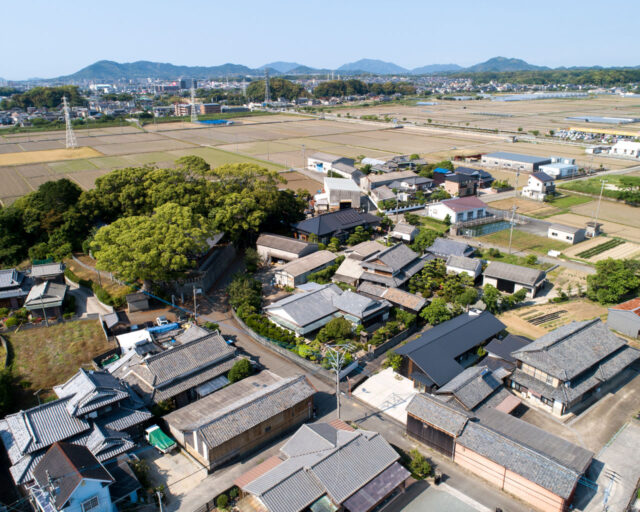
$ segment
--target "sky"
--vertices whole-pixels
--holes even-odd
[[[621,0],[612,5],[600,0],[513,1],[493,0],[384,0],[272,0],[268,2],[257,0],[228,1],[212,0],[110,0],[106,2],[81,2],[77,0],[24,0],[19,2],[4,2],[0,10],[0,17],[5,21],[0,32],[0,78],[19,80],[35,77],[48,78],[70,74],[98,60],[125,62],[144,60],[177,64],[213,66],[229,62],[255,67],[276,61],[292,61],[313,67],[334,69],[345,63],[365,58],[381,59],[409,68],[438,63],[452,63],[469,66],[496,56],[521,58],[533,64],[551,66],[640,66],[640,46],[637,23],[640,18],[640,0]]]

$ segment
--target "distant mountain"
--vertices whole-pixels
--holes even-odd
[[[393,63],[383,61],[374,59],[362,59],[355,62],[342,65],[335,71],[354,72],[358,72],[358,71],[367,73],[384,75],[389,74],[406,74],[408,70]]]
[[[413,74],[428,74],[448,72],[459,71],[463,69],[461,66],[451,63],[453,64],[433,64],[420,67],[412,69],[411,72]]]
[[[495,72],[518,71],[549,70],[549,67],[532,65],[521,59],[501,57],[494,57],[484,62],[465,68],[464,71],[469,72]]]
[[[294,62],[290,62],[276,61],[262,66],[258,69],[262,70],[266,68],[273,69],[281,73],[285,74],[296,68],[301,67],[302,65]]]
[[[80,80],[108,80],[143,78],[175,79],[181,77],[205,78],[219,76],[256,74],[260,72],[245,66],[229,63],[217,66],[206,67],[202,66],[178,66],[168,63],[158,63],[147,61],[139,61],[131,63],[119,63],[112,61],[103,60],[90,65],[71,75],[59,79]]]

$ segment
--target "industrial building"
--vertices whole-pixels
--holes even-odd
[[[280,235],[268,233],[262,233],[258,238],[256,244],[256,249],[261,259],[268,263],[275,261],[292,261],[303,257],[318,251],[318,244],[306,242],[305,241]]]
[[[622,156],[636,158],[640,158],[640,142],[624,141],[619,141],[613,145],[609,152],[609,154],[617,156]]]
[[[548,164],[552,162],[551,158],[540,157],[528,155],[506,152],[496,152],[482,155],[481,159],[481,163],[483,166],[494,167],[498,167],[523,171],[532,172],[538,170],[541,165]]]
[[[338,178],[324,178],[324,191],[314,196],[316,212],[323,212],[348,209],[350,208],[359,209],[361,202],[360,198],[361,194],[360,189],[356,183],[350,179]]]
[[[575,163],[575,159],[556,157],[551,157],[551,163],[539,166],[540,171],[555,179],[571,177],[578,173],[578,167]]]
[[[527,297],[534,298],[539,290],[543,287],[546,281],[546,272],[539,270],[520,266],[497,261],[490,261],[484,272],[483,281],[483,286],[489,284],[506,293],[514,293],[523,288],[527,290]]]
[[[327,173],[329,171],[333,170],[333,166],[340,164],[344,164],[353,167],[355,162],[353,159],[320,152],[315,152],[307,158],[307,168],[314,171]]]

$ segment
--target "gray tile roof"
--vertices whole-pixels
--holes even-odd
[[[375,215],[367,213],[361,213],[354,209],[346,209],[319,215],[299,222],[293,225],[294,229],[306,233],[312,233],[318,236],[328,236],[340,231],[347,231],[358,226],[376,226],[380,224],[381,219]]]
[[[425,394],[418,393],[407,406],[407,413],[453,436],[458,436],[462,432],[471,416],[461,410],[435,397]]]
[[[334,284],[327,284],[316,290],[292,295],[274,303],[264,308],[268,315],[277,316],[277,310],[281,309],[299,326],[303,327],[338,312],[338,308],[334,305],[333,298],[342,294],[342,290]]]
[[[437,394],[448,395],[452,395],[468,410],[472,410],[491,395],[499,388],[502,387],[502,379],[498,378],[494,373],[485,366],[469,367],[435,392]]]
[[[290,275],[294,277],[302,275],[335,261],[337,255],[327,250],[321,250],[298,259],[296,259],[276,269],[276,272]]]
[[[559,379],[564,382],[572,379],[627,345],[626,342],[611,332],[600,319],[595,319],[567,324],[554,330],[513,353],[513,357]]]
[[[537,179],[542,182],[553,182],[554,178],[542,171],[532,172],[531,176],[536,178]]]
[[[392,304],[406,308],[416,312],[420,311],[427,304],[427,299],[422,297],[405,291],[398,288],[390,288],[375,284],[371,282],[363,281],[358,287],[357,292],[363,294],[387,300]]]
[[[447,258],[452,255],[459,256],[469,256],[474,253],[474,249],[466,243],[442,238],[437,238],[434,242],[426,251],[442,258]]]
[[[31,268],[31,277],[39,278],[56,276],[64,273],[64,267],[62,263],[49,263],[38,265],[33,265]]]
[[[409,224],[399,223],[393,228],[393,232],[396,233],[410,235],[414,233],[418,232],[418,228],[415,226]]]
[[[184,344],[202,338],[211,334],[211,331],[197,325],[193,324],[182,332],[182,333],[176,336],[175,339],[177,343]]]
[[[446,267],[453,267],[464,270],[467,270],[474,273],[480,273],[482,266],[482,262],[477,259],[452,254],[447,258],[446,263]]]
[[[165,351],[147,358],[142,364],[148,371],[147,375],[139,375],[144,379],[150,379],[146,382],[153,387],[165,386],[178,379],[182,379],[190,375],[204,370],[211,366],[230,358],[235,354],[235,349],[229,346],[219,333],[212,333],[207,336],[192,341]]]
[[[546,278],[546,273],[540,270],[496,261],[490,261],[484,272],[484,276],[492,278],[501,279],[528,286],[535,286]]]
[[[258,238],[255,245],[276,249],[295,254],[300,254],[304,252],[310,252],[309,249],[313,247],[317,250],[317,244],[311,244],[301,240],[285,236],[268,233],[262,233]]]
[[[351,512],[367,512],[371,510],[382,500],[387,496],[399,485],[403,482],[410,476],[410,472],[397,462],[395,462],[346,500],[344,504],[347,510]]]
[[[385,300],[375,300],[347,290],[340,295],[333,297],[333,303],[340,311],[361,319],[371,316],[391,307],[391,304]]]
[[[220,409],[211,411],[211,416],[206,423],[197,425],[192,428],[185,428],[185,431],[198,430],[209,448],[218,446],[274,416],[281,413],[310,398],[315,394],[315,390],[304,375],[283,379]]]
[[[81,368],[74,376],[65,383],[59,386],[54,386],[54,391],[59,398],[69,397],[66,408],[71,415],[80,416],[130,397],[128,391],[117,379],[107,372],[103,371],[87,371]]]
[[[65,285],[49,281],[46,281],[32,287],[25,301],[25,306],[36,308],[39,306],[51,307],[62,304],[68,287]]]
[[[385,249],[386,247],[378,242],[374,241],[366,241],[358,244],[350,248],[345,249],[345,253],[348,254],[348,259],[355,259],[361,261]]]
[[[404,244],[400,243],[385,249],[379,253],[368,258],[362,264],[363,268],[375,270],[383,270],[395,273],[403,269],[415,261],[419,259],[419,255]]]
[[[369,269],[359,277],[364,280],[382,284],[388,287],[399,287],[405,284],[410,278],[421,270],[429,259],[426,257],[421,258],[417,257],[404,266],[399,270],[395,271],[392,276],[383,275],[375,273],[375,269],[389,271],[389,268],[379,264],[369,263]],[[393,263],[397,266],[398,262]],[[375,257],[370,258],[372,261]]]
[[[512,352],[516,351],[531,343],[531,340],[525,337],[509,334],[502,339],[495,338],[488,344],[484,348],[490,355],[494,355],[509,362],[515,362]]]
[[[124,431],[136,425],[139,425],[152,419],[153,415],[145,409],[134,409],[126,407],[118,407],[110,414],[103,419],[98,420],[98,424],[107,429],[119,431]]]
[[[469,422],[462,433],[457,439],[457,443],[483,456],[515,473],[563,498],[570,497],[581,475],[577,472],[532,449],[497,432],[479,423]]]
[[[334,502],[341,504],[399,459],[398,455],[380,434],[367,431],[349,431],[341,430],[331,433],[329,428],[320,428],[316,425],[303,425],[281,450],[286,458],[284,462],[244,486],[244,490],[259,497],[271,512],[299,512],[326,493]]]
[[[455,361],[455,358],[485,341],[495,336],[505,328],[504,324],[488,311],[481,312],[471,311],[444,322],[426,331],[418,338],[397,349],[397,353],[411,358],[415,364],[439,386],[443,386],[457,375],[463,371],[463,367]]]
[[[132,449],[136,446],[132,439],[127,433],[115,431],[107,428],[96,425],[90,435],[83,440],[90,451],[98,460],[102,462],[113,458]],[[79,444],[79,441],[74,441],[74,444]]]

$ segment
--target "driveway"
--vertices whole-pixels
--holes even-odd
[[[418,512],[429,511],[464,512],[493,512],[492,510],[471,499],[464,495],[462,495],[446,484],[441,484],[437,487],[429,484],[424,481],[417,481],[407,488],[404,494],[400,495],[394,502],[390,503],[388,507],[382,510],[386,511]]]
[[[97,314],[104,315],[113,312],[113,308],[103,306],[97,299],[92,291],[85,287],[80,287],[76,288],[70,288],[68,292],[70,295],[75,297],[76,305],[76,314],[80,317],[85,317],[90,314]]]

